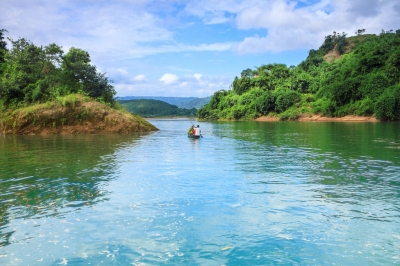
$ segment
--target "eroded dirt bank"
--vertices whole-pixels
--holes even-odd
[[[90,134],[105,133],[117,133],[146,132],[158,130],[157,128],[143,118],[132,114],[124,110],[117,110],[95,101],[89,100],[84,97],[78,96],[72,101],[57,103],[48,103],[31,106],[3,114],[0,123],[0,134]]]
[[[353,116],[351,115],[338,118],[324,117],[325,116],[315,115],[302,115],[297,119],[292,121],[309,122],[380,122],[373,116],[369,117]],[[279,121],[279,118],[275,117],[271,117],[263,116],[258,118],[257,117],[256,121],[265,122],[270,122]]]

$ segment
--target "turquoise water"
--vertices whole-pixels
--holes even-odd
[[[0,136],[0,265],[400,265],[400,123],[301,123],[281,122],[271,123],[241,122],[201,123],[203,139],[190,139],[185,134],[191,124],[190,120],[150,120],[160,131],[148,134],[130,135],[48,136]]]

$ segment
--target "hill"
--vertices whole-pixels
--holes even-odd
[[[141,117],[132,114],[124,110],[118,110],[107,105],[95,101],[89,97],[77,94],[73,94],[64,97],[60,97],[56,100],[40,104],[36,104],[26,107],[2,112],[0,116],[0,134],[66,134],[119,133],[144,132],[154,131],[158,129]]]
[[[210,100],[212,96],[202,98],[194,97],[172,97],[152,96],[126,96],[122,97],[118,97],[117,100],[122,101],[132,100],[147,99],[163,101],[172,105],[175,105],[179,108],[183,108],[190,109],[194,108],[198,109],[202,107],[207,104]]]
[[[263,116],[274,117],[280,120],[296,120],[314,116],[336,117],[355,116],[374,117],[379,120],[400,120],[400,31],[384,31],[379,35],[361,35],[365,30],[359,30],[357,36],[347,37],[345,33],[340,34],[334,33],[325,37],[325,41],[318,50],[310,50],[307,58],[297,66],[288,67],[284,64],[272,64],[262,65],[254,69],[246,69],[242,71],[240,77],[235,77],[231,85],[232,90],[222,90],[215,93],[209,103],[197,112],[200,119],[222,119],[235,120],[258,119]]]
[[[163,101],[150,99],[138,99],[134,100],[118,100],[119,104],[124,107],[130,112],[136,114],[146,117],[154,117],[177,116],[197,116],[197,109],[193,108],[189,109],[178,108],[176,105],[172,105],[167,103]]]

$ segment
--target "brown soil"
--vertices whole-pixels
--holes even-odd
[[[86,134],[109,133],[119,133],[146,132],[158,130],[157,128],[141,117],[132,114],[124,110],[117,110],[100,103],[81,96],[76,96],[77,100],[64,105],[53,103],[47,103],[24,108],[2,115],[0,122],[0,134]]]
[[[372,34],[365,34],[363,35],[355,36],[347,38],[348,43],[345,48],[344,51],[345,54],[349,53],[356,44],[356,42],[361,42],[370,37],[374,35]],[[337,44],[336,44],[333,49],[326,54],[324,55],[324,59],[329,63],[333,61],[341,58],[342,56],[337,50]]]
[[[368,117],[355,116],[351,115],[346,116],[342,117],[336,117],[334,118],[330,117],[326,117],[319,115],[313,115],[303,114],[296,120],[294,121],[307,122],[380,122],[374,116]],[[257,117],[256,121],[265,122],[270,122],[279,121],[279,118],[275,117],[269,117],[263,116],[258,118]]]

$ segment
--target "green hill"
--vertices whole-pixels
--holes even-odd
[[[230,119],[235,120],[254,119],[261,116],[275,116],[282,120],[296,119],[303,115],[317,114],[330,117],[342,117],[347,115],[366,116],[375,115],[378,120],[400,120],[400,30],[383,32],[379,35],[361,35],[365,30],[359,30],[357,36],[347,38],[345,33],[341,34],[334,33],[325,37],[325,41],[318,50],[310,50],[307,58],[297,66],[288,67],[283,64],[268,64],[252,69],[243,70],[240,77],[235,77],[231,86],[232,90],[222,90],[215,93],[209,103],[199,110],[198,115],[200,119]]]
[[[176,105],[177,107],[182,108],[190,109],[194,108],[198,109],[202,107],[207,104],[210,100],[212,96],[202,98],[192,97],[174,97],[152,96],[125,96],[123,97],[118,97],[118,100],[122,101],[125,100],[130,100],[149,99],[162,101],[172,105]]]
[[[129,112],[140,115],[146,117],[153,117],[176,116],[196,116],[197,112],[196,108],[188,109],[179,108],[175,105],[172,105],[165,102],[159,100],[145,99],[138,99],[136,100],[118,100],[119,104],[126,108]]]
[[[178,107],[183,108],[189,109],[194,108],[199,109],[208,104],[212,97],[213,96],[207,96],[209,97],[199,98],[195,98],[189,101],[185,102],[183,102],[179,105],[177,105]]]

